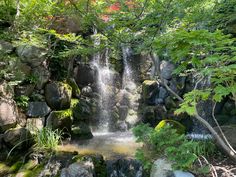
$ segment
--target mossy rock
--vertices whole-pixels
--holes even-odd
[[[18,170],[19,172],[19,170],[23,165],[24,163],[21,161],[17,161],[17,162],[13,164],[10,168],[10,170],[12,173],[16,173]]]
[[[3,163],[0,163],[0,176],[5,176],[10,173],[10,167]]]
[[[48,84],[47,84],[45,88],[45,98],[48,105],[54,110],[61,110],[70,108],[71,99],[72,95],[72,87],[66,83],[62,82],[53,82]]]
[[[53,130],[57,129],[62,130],[66,132],[70,132],[72,124],[72,111],[71,109],[67,109],[67,110],[56,111],[52,111],[48,117],[46,122],[46,126],[52,128]]]
[[[174,120],[171,120],[168,119],[160,121],[156,127],[155,128],[156,131],[160,130],[162,128],[167,125],[169,125],[173,128],[176,129],[177,133],[182,134],[184,134],[186,129],[185,126],[178,122]]]
[[[92,115],[94,111],[93,108],[94,106],[88,102],[88,101],[84,99],[81,99],[76,103],[75,99],[72,104],[71,102],[71,107],[73,115],[73,118],[75,122],[77,122],[83,120],[87,120]]]
[[[76,98],[79,98],[81,94],[81,92],[74,78],[69,78],[71,79],[67,79],[67,83],[71,86],[72,90],[72,96]]]
[[[83,139],[91,139],[93,136],[91,130],[88,125],[83,122],[79,122],[81,123],[78,123],[72,127],[72,133],[74,138]]]

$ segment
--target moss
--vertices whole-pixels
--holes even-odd
[[[0,163],[0,176],[5,176],[10,173],[10,167],[3,163]]]
[[[23,163],[24,162],[18,161],[17,162],[13,164],[10,168],[10,171],[13,173],[17,172],[21,167],[22,167]]]
[[[63,119],[67,117],[72,117],[72,110],[70,109],[65,109],[67,110],[53,111],[55,117],[60,118],[58,119]]]
[[[77,99],[71,99],[70,109],[71,108],[72,109],[76,107],[79,102],[79,100]]]
[[[73,78],[69,78],[71,79],[67,79],[67,83],[71,86],[72,90],[72,96],[77,98],[80,97],[81,92],[78,86]]]
[[[158,124],[155,128],[156,132],[157,131],[167,125],[171,125],[173,128],[177,130],[177,133],[182,134],[184,134],[186,129],[185,126],[178,122],[174,120],[170,120],[166,119],[167,120],[163,120],[160,122]]]

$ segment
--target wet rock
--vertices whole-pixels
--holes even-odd
[[[0,132],[3,131],[4,131],[10,128],[15,127],[17,120],[17,110],[16,105],[14,101],[10,99],[0,98]]]
[[[51,110],[46,103],[47,102],[29,102],[28,107],[27,116],[32,117],[43,117],[49,114]]]
[[[54,82],[47,84],[45,88],[45,98],[47,103],[52,109],[59,110],[66,109],[70,108],[70,104],[72,95],[72,89],[68,84],[61,82]]]
[[[65,110],[57,111],[52,111],[49,115],[46,121],[46,126],[51,128],[53,129],[57,129],[62,130],[66,132],[70,132],[72,124],[72,111],[69,109]]]
[[[75,72],[75,76],[74,77],[77,84],[81,87],[83,87],[89,84],[97,83],[96,82],[97,77],[97,73],[96,68],[88,64],[83,63],[79,63],[75,69],[74,74]]]
[[[41,130],[44,126],[44,118],[29,118],[31,119],[27,119],[26,126],[26,127],[31,133],[31,134],[35,133],[39,130]]]
[[[83,122],[81,122],[79,123],[75,124],[77,125],[73,125],[72,130],[73,135],[77,137],[75,138],[84,139],[91,139],[93,136],[91,130],[88,125]]]
[[[32,137],[30,132],[26,128],[20,127],[16,127],[18,128],[14,128],[7,130],[4,134],[4,142],[11,148],[15,146],[16,146],[16,149],[22,149],[30,147],[31,144],[32,146]],[[21,142],[23,143],[20,143]]]
[[[175,68],[175,66],[171,63],[167,61],[163,60],[162,59],[160,66],[160,70],[161,78],[168,80],[170,80],[172,77],[172,73]]]
[[[110,161],[107,162],[107,166],[108,176],[115,177],[143,177],[145,176],[143,170],[141,163],[136,160],[132,159],[127,159],[121,158],[121,159]]]
[[[129,107],[127,106],[120,106],[119,109],[119,119],[121,120],[125,120],[128,114]]]
[[[26,63],[30,66],[35,67],[39,66],[44,62],[47,52],[45,49],[39,48],[35,46],[29,45],[21,45],[16,48],[17,55],[21,58],[22,63]]]
[[[38,66],[40,67],[36,67],[33,71],[33,75],[37,78],[36,87],[39,90],[44,88],[45,84],[49,81],[51,74],[47,68],[42,66]]]
[[[72,164],[67,168],[62,169],[60,176],[61,177],[93,177],[93,164],[88,164],[90,163],[86,164],[74,163]]]
[[[10,53],[14,50],[14,48],[12,44],[6,41],[2,40],[0,40],[0,52],[9,54]]]
[[[93,104],[91,104],[89,100],[81,98],[79,101],[72,109],[74,121],[76,121],[87,120],[93,113],[93,106],[94,108]]]
[[[93,95],[93,91],[91,87],[90,86],[86,86],[82,88],[82,95],[84,96],[88,96],[89,97]]]
[[[116,125],[116,129],[119,131],[127,131],[128,130],[128,126],[126,122],[124,121],[118,121]]]

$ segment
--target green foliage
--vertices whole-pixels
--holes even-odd
[[[24,95],[20,96],[19,96],[15,98],[15,99],[17,106],[18,106],[24,110],[26,110],[27,106],[28,108],[29,97]]]
[[[60,142],[61,144],[62,131],[57,130],[59,129],[53,130],[49,128],[45,127],[40,130],[37,130],[35,136],[35,140],[36,144],[35,145],[35,149],[40,150],[55,150],[59,144]]]
[[[137,142],[143,142],[143,147],[137,150],[136,155],[137,159],[143,162],[145,169],[150,169],[153,162],[158,158],[166,158],[172,162],[175,169],[191,170],[192,167],[195,160],[199,157],[194,153],[197,146],[199,146],[198,142],[188,141],[184,135],[177,134],[175,129],[174,129],[169,126],[165,126],[157,131],[145,124],[141,124],[143,125],[139,125],[132,130],[137,139]]]

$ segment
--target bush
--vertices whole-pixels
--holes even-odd
[[[157,158],[165,158],[173,163],[172,167],[175,169],[184,170],[189,170],[193,169],[193,164],[198,157],[198,155],[204,154],[206,150],[200,147],[202,145],[198,142],[192,141],[186,139],[185,135],[181,135],[177,133],[175,129],[167,125],[158,130],[153,129],[146,124],[141,124],[134,128],[133,131],[134,135],[137,137],[137,142],[142,142],[143,146],[136,151],[136,158],[142,162],[146,170],[150,170],[153,163]]]

